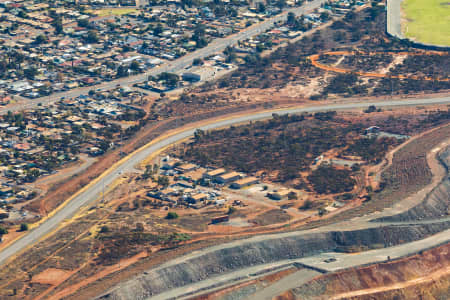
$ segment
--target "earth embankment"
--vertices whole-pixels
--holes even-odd
[[[442,180],[426,197],[423,202],[404,212],[396,215],[384,217],[376,220],[377,221],[393,222],[402,221],[430,220],[449,216],[450,196],[450,178],[449,174],[450,166],[450,147],[448,147],[438,155],[439,160],[446,170],[446,175]]]
[[[396,261],[383,263],[360,268],[355,268],[321,276],[284,294],[280,299],[301,299],[305,300],[314,299],[433,299],[447,299],[450,286],[450,276],[449,272],[450,260],[449,252],[450,243],[422,253]]]
[[[203,254],[194,256],[181,262],[177,262],[151,270],[127,282],[121,284],[111,291],[99,297],[98,299],[112,299],[116,300],[133,299],[145,299],[174,288],[180,287],[226,273],[243,269],[252,266],[274,262],[282,260],[300,258],[327,251],[349,251],[360,249],[369,249],[396,245],[422,239],[450,227],[450,223],[443,222],[438,224],[427,224],[412,226],[390,226],[350,231],[341,231],[318,233],[300,233],[286,237],[265,239],[257,242],[247,242],[243,241],[241,245],[212,251],[207,251]]]

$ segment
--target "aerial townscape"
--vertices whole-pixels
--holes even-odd
[[[53,300],[133,300],[137,299],[244,300],[345,299],[450,300],[450,2],[441,0],[0,0],[0,299]]]

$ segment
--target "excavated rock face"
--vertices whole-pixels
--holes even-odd
[[[348,269],[339,272],[326,274],[316,278],[306,284],[302,285],[291,290],[289,293],[295,299],[309,300],[328,299],[340,294],[374,288],[387,287],[385,291],[374,292],[352,297],[345,297],[344,299],[378,299],[382,300],[386,299],[447,299],[450,291],[450,275],[440,271],[450,266],[450,255],[449,257],[450,243],[413,256],[404,258],[396,261],[377,264],[365,267]],[[410,284],[400,285],[395,288],[389,288],[389,286],[399,283],[406,283],[409,281],[416,281],[417,284]],[[425,279],[430,276],[434,276],[428,280],[417,281],[420,277]]]
[[[121,284],[112,291],[98,298],[101,299],[144,299],[168,290],[204,280],[218,275],[256,265],[288,259],[292,259],[304,257],[322,252],[340,250],[354,246],[367,248],[382,247],[386,245],[394,245],[419,240],[450,227],[450,223],[441,223],[437,224],[428,224],[413,226],[391,226],[351,231],[340,231],[325,233],[304,234],[300,233],[294,236],[264,240],[257,242],[245,242],[241,245],[209,252],[203,255],[192,258],[178,264],[152,270],[127,282]]]
[[[187,259],[180,263],[154,269],[140,276],[119,285],[114,289],[97,299],[146,299],[151,296],[159,294],[168,290],[204,280],[219,275],[253,266],[282,260],[299,258],[330,251],[349,251],[391,246],[422,239],[446,229],[450,228],[450,221],[444,221],[433,224],[427,222],[415,225],[395,225],[351,231],[336,231],[324,233],[307,234],[299,232],[288,237],[261,239],[261,241],[242,241],[241,245],[210,251],[205,250],[205,254]],[[447,170],[447,175],[442,181],[427,197],[422,203],[403,213],[378,219],[377,221],[395,222],[400,221],[414,221],[441,218],[448,215],[448,208],[450,204],[450,180],[448,173],[450,166],[450,147],[440,154],[440,158]],[[303,293],[304,297],[308,293]]]
[[[450,204],[450,176],[449,172],[450,168],[450,147],[449,147],[439,154],[439,159],[447,171],[447,176],[442,181],[426,198],[423,202],[403,213],[378,219],[375,221],[382,221],[391,222],[402,221],[425,220],[441,218],[446,217],[450,217],[450,212],[449,208]]]
[[[240,246],[218,250],[188,260],[179,264],[167,267],[149,271],[146,275],[140,276],[121,285],[111,293],[101,297],[101,299],[142,299],[163,292],[167,290],[203,280],[213,276],[255,265],[262,264],[284,259],[303,257],[309,255],[322,249],[329,249],[335,246],[334,244],[330,245],[331,238],[331,234],[327,233],[267,240],[261,242],[244,244]]]

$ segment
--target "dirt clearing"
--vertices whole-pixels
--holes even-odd
[[[58,285],[64,281],[70,276],[71,272],[66,270],[59,269],[53,268],[48,268],[42,272],[32,278],[32,283],[46,284],[53,285]]]

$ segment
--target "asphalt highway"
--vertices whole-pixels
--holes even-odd
[[[8,111],[18,111],[37,107],[39,104],[44,106],[52,103],[58,101],[61,97],[70,98],[76,97],[83,94],[87,94],[91,90],[106,90],[111,89],[119,85],[132,85],[146,80],[150,76],[155,76],[163,72],[178,72],[192,64],[193,60],[197,58],[204,58],[219,52],[222,52],[226,47],[234,45],[239,41],[245,40],[269,29],[277,22],[285,20],[290,11],[297,15],[305,14],[317,8],[322,4],[328,2],[325,0],[314,0],[310,2],[306,2],[303,6],[289,9],[282,13],[270,19],[253,25],[237,33],[227,37],[215,40],[205,47],[172,61],[166,63],[157,68],[152,69],[144,73],[129,77],[122,78],[108,82],[104,82],[100,84],[76,89],[64,92],[56,93],[46,97],[36,98],[25,103],[21,102],[7,107],[0,108],[0,114],[4,114]]]
[[[55,230],[64,220],[68,219],[78,212],[82,206],[89,204],[99,197],[106,188],[124,173],[133,172],[135,166],[150,155],[178,141],[188,138],[194,134],[196,128],[190,128],[156,142],[150,144],[146,147],[139,149],[125,158],[119,163],[113,166],[102,175],[99,180],[95,180],[84,190],[73,198],[63,207],[37,227],[33,229],[25,235],[0,251],[0,265],[5,263],[8,259],[19,253],[35,243],[48,234]],[[340,104],[330,104],[299,108],[293,108],[277,110],[271,110],[222,120],[210,123],[206,125],[198,127],[198,129],[207,130],[229,126],[236,124],[270,118],[273,113],[281,114],[294,113],[309,113],[321,111],[361,109],[366,108],[371,105],[378,107],[429,105],[450,103],[450,96],[446,97],[426,99],[416,99],[350,103]]]

